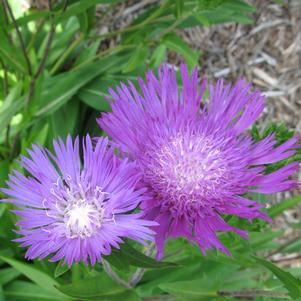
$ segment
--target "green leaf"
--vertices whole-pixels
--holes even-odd
[[[211,10],[215,9],[221,5],[224,1],[224,3],[228,1],[226,0],[199,0],[198,3],[199,9],[204,10]]]
[[[130,268],[129,262],[122,257],[124,256],[120,256],[119,252],[110,252],[112,253],[108,256],[105,256],[105,260],[109,262],[112,266],[116,267],[118,270],[123,271],[129,271],[129,266]]]
[[[278,216],[284,212],[284,211],[293,207],[298,204],[301,200],[301,195],[298,195],[288,200],[284,200],[278,204],[273,205],[272,207],[267,210],[267,214],[271,217],[274,218]]]
[[[96,6],[92,6],[94,7],[91,7],[85,12],[87,16],[87,22],[88,24],[87,29],[87,33],[88,33],[95,28],[96,14]]]
[[[86,12],[81,12],[83,13],[78,14],[77,18],[78,18],[80,25],[80,29],[83,34],[87,34],[89,29],[89,25],[88,16]]]
[[[0,256],[0,260],[1,260],[12,266],[15,269],[21,273],[34,282],[42,288],[46,289],[50,292],[55,296],[60,296],[65,297],[54,287],[58,285],[59,284],[55,280],[48,275],[43,272],[36,269],[29,264],[20,262],[14,259],[3,256]]]
[[[249,17],[242,14],[236,14],[231,17],[231,21],[243,24],[252,24],[254,22],[253,19]]]
[[[0,109],[0,123],[2,127],[3,128],[7,126],[10,122],[13,117],[17,114],[24,105],[25,97],[23,97],[15,101],[9,105],[5,103]]]
[[[200,24],[206,27],[210,26],[210,22],[209,21],[206,17],[201,14],[197,13],[196,12],[193,16],[198,20]]]
[[[73,45],[74,40],[80,40],[80,35],[77,35],[79,28],[79,21],[75,18],[71,18],[61,26],[62,28],[61,30],[57,30],[51,46],[45,67],[46,70],[49,70],[52,66],[52,69],[57,62],[67,53],[68,57],[69,45]],[[36,49],[37,53],[37,58],[42,59],[46,49],[49,37],[49,31],[41,37],[40,44],[38,48]]]
[[[44,120],[39,120],[37,123],[36,121],[34,125],[31,129],[30,132],[21,142],[21,153],[25,153],[27,148],[30,148],[32,144],[45,145],[46,141],[49,136],[49,123]]]
[[[17,114],[24,104],[25,100],[24,96],[20,98],[20,94],[22,89],[22,82],[20,82],[13,87],[4,101],[3,105],[0,108],[0,123],[2,128],[4,128],[8,125],[15,114]]]
[[[1,5],[0,8],[0,23],[1,27],[2,27],[6,26],[6,14],[4,10],[4,5]]]
[[[117,83],[117,81],[113,80],[109,80],[106,75],[101,76],[96,78],[84,87],[78,92],[78,96],[81,100],[84,103],[98,111],[108,111],[110,110],[110,106],[106,98],[111,96],[108,93],[108,88],[110,87],[114,87]]]
[[[162,290],[178,297],[184,298],[187,300],[196,300],[198,301],[215,299],[218,295],[217,291],[219,287],[219,283],[210,277],[204,277],[199,279],[186,281],[179,281],[171,283],[160,284],[159,286]]]
[[[155,50],[152,55],[150,61],[150,67],[153,68],[157,68],[165,61],[166,57],[167,47],[164,45],[160,44]]]
[[[9,300],[40,301],[59,301],[66,300],[66,297],[65,299],[56,294],[52,294],[49,290],[44,289],[37,285],[29,282],[23,281],[16,281],[6,286],[4,292],[5,297]]]
[[[0,286],[0,301],[5,301],[6,300],[2,286]]]
[[[197,279],[201,277],[204,272],[204,270],[208,271],[208,268],[204,267],[203,260],[199,257],[194,257],[190,255],[186,260],[181,260],[178,267],[173,268],[159,269],[150,269],[146,270],[142,280],[137,288],[139,294],[143,296],[147,295],[152,294],[156,291],[158,286],[164,283],[169,283],[177,281],[183,281]],[[210,267],[214,266],[214,262],[212,265],[212,261],[209,261]],[[217,263],[219,268],[223,265],[219,262]],[[181,245],[181,249],[185,249],[182,243]]]
[[[295,241],[288,244],[286,243],[284,243],[284,247],[280,246],[281,250],[281,253],[290,253],[299,252],[301,249],[301,239],[297,237]]]
[[[85,49],[81,51],[81,52],[76,58],[76,60],[73,66],[75,67],[88,60],[91,60],[96,54],[100,45],[101,41],[102,40],[98,39],[97,40],[93,42],[90,44],[87,43],[85,46]]]
[[[5,33],[0,28],[0,42],[1,40],[0,47],[0,58],[10,66],[17,69],[23,73],[27,74],[27,67],[25,59],[23,53],[21,52],[21,48],[18,48],[10,44],[10,43]]]
[[[69,6],[67,10],[62,14],[58,15],[56,22],[61,22],[68,19],[72,16],[77,15],[85,11],[94,5],[102,3],[103,4],[107,3],[112,4],[120,2],[120,0],[90,0],[88,1],[79,1]]]
[[[74,97],[60,109],[53,113],[50,117],[53,133],[52,137],[56,137],[60,136],[63,139],[65,139],[69,133],[71,135],[78,134],[76,125],[78,120],[79,113],[79,107],[80,101],[75,97]]]
[[[230,272],[225,275],[225,273],[222,274],[223,278],[222,289],[225,290],[227,289],[232,290],[237,290],[250,288],[258,288],[258,280],[261,276],[262,272],[261,269],[251,268],[253,269],[245,269],[243,270],[238,268],[238,270],[236,271],[232,271],[229,268]]]
[[[238,12],[248,12],[252,13],[256,12],[256,8],[253,6],[243,1],[237,0],[225,0],[223,4],[224,7],[231,8],[233,11]]]
[[[62,258],[59,263],[58,263],[54,273],[54,277],[57,278],[61,276],[70,270],[70,267],[66,264],[64,264],[64,260]]]
[[[281,237],[281,236],[283,233],[283,231],[273,231],[271,230],[269,231],[257,233],[251,233],[250,236],[250,242],[249,242],[253,249],[256,250],[256,251],[265,249],[266,245],[270,243],[276,238]]]
[[[241,1],[231,0],[225,0],[219,5],[213,9],[208,9],[202,10],[198,13],[201,17],[207,19],[210,24],[214,24],[230,22],[246,23],[248,24],[253,22],[253,20],[244,14],[252,11],[253,7]]]
[[[118,301],[138,301],[139,297],[134,290],[124,289],[126,288],[121,287],[114,282],[103,272],[99,276],[91,278],[86,278],[71,284],[63,285],[58,287],[59,290],[65,294],[78,299],[89,300],[95,300]]]
[[[257,257],[253,256],[256,261],[263,266],[270,270],[283,284],[287,289],[288,290],[291,297],[295,300],[301,298],[301,281],[293,276],[292,274],[283,270],[272,263],[262,258]]]
[[[121,254],[119,255],[124,259],[122,260],[127,260],[131,265],[139,267],[148,268],[163,268],[174,267],[178,266],[178,264],[169,262],[158,261],[152,258],[145,255],[136,249],[132,247],[129,243],[126,242],[121,246],[120,251],[116,250],[113,251]]]
[[[33,139],[34,143],[41,145],[44,145],[48,136],[49,129],[49,125],[47,122],[41,129],[34,137]]]
[[[0,219],[2,217],[6,210],[8,205],[6,203],[2,203],[1,205],[0,203]]]
[[[2,268],[0,271],[0,285],[2,285],[2,286],[10,282],[19,276],[21,273],[13,268]]]
[[[127,73],[135,69],[141,65],[146,64],[146,59],[148,55],[148,47],[143,44],[139,44],[135,50],[133,52],[130,59],[129,60],[124,66],[122,70],[123,73]]]
[[[163,38],[162,43],[167,46],[166,47],[179,54],[185,59],[185,61],[190,69],[191,69],[198,65],[198,61],[200,56],[200,52],[194,52],[180,37],[173,33],[169,33]]]
[[[1,187],[4,186],[6,179],[7,181],[9,170],[10,162],[7,160],[1,160],[0,163],[0,185]]]
[[[51,14],[51,12],[47,11],[39,11],[37,12],[32,12],[29,14],[25,16],[23,16],[17,19],[16,21],[19,26],[22,26],[27,24],[30,22],[35,21],[41,19],[47,19]],[[9,30],[11,30],[15,28],[12,22],[8,27]]]
[[[184,8],[184,3],[185,5],[184,1],[180,0],[176,0],[175,3],[175,14],[176,18],[182,17],[180,16],[183,14]]]
[[[78,90],[84,86],[94,78],[99,75],[103,73],[114,66],[120,64],[123,60],[123,58],[113,56],[105,59],[93,62],[84,67],[80,68],[75,71],[61,74],[53,78],[51,78],[47,81],[47,85],[44,89],[42,94],[42,98],[43,104],[41,104],[41,108],[35,113],[35,117],[39,117],[47,115],[55,111],[65,104]]]
[[[294,136],[294,131],[291,131],[293,130],[287,128],[284,124],[280,124],[272,122],[267,125],[263,131],[262,135],[256,125],[252,125],[252,137],[255,142],[260,141],[260,140],[265,138],[270,135],[274,134],[277,141],[277,145],[280,145],[288,140]]]

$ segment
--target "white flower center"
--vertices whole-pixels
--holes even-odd
[[[56,219],[59,226],[64,228],[63,231],[67,238],[85,238],[97,234],[98,229],[106,222],[115,222],[114,212],[111,209],[108,213],[106,206],[110,199],[110,194],[98,186],[92,188],[88,185],[83,186],[80,182],[73,182],[70,176],[63,179],[59,178],[50,191],[54,198],[51,200],[43,199],[43,205],[47,216]]]
[[[86,200],[81,199],[76,202],[68,205],[65,211],[64,219],[66,224],[67,232],[68,236],[72,238],[80,236],[81,237],[87,237],[91,236],[94,232],[95,228],[97,228],[101,226],[102,221],[104,213],[104,208],[97,208],[94,204],[86,202]]]

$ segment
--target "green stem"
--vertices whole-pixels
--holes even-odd
[[[3,96],[4,100],[8,94],[8,73],[6,64],[1,60],[0,61],[3,71],[3,95],[4,97]]]
[[[118,284],[123,287],[127,289],[131,289],[131,286],[125,281],[116,274],[114,270],[113,270],[108,262],[102,258],[102,264],[105,271],[110,278]]]
[[[99,53],[93,57],[83,62],[72,69],[74,71],[79,69],[89,63],[93,62],[94,60],[102,57],[108,55],[122,51],[126,49],[129,49],[137,47],[136,45],[122,45],[120,46],[116,46],[116,47],[112,49],[110,48],[103,51]]]
[[[134,274],[132,276],[129,281],[129,285],[132,287],[134,287],[139,283],[143,276],[145,272],[145,269],[143,268],[138,268]],[[145,252],[146,257],[147,256],[151,256],[151,258],[153,254],[155,249],[155,244],[153,243],[151,243],[147,248]]]
[[[0,59],[1,66],[2,64],[3,74],[3,99],[5,100],[8,94],[8,73],[6,64],[1,60]],[[10,124],[8,124],[6,130],[6,137],[5,142],[6,146],[10,146],[9,140],[10,132]]]
[[[7,0],[3,0],[3,3],[9,14],[12,21],[18,37],[20,42],[21,49],[27,65],[28,73],[31,77],[32,74],[32,67],[27,53],[26,48],[22,35],[20,31],[12,10]]]
[[[37,71],[34,75],[32,80],[30,83],[28,95],[26,103],[28,108],[29,104],[34,95],[36,82],[45,69],[45,65],[49,55],[50,50],[56,31],[56,26],[55,21],[51,16],[51,25],[50,30],[47,41],[46,47],[42,57]],[[68,0],[65,0],[62,12],[63,14],[67,8],[68,2]],[[50,13],[52,8],[51,3],[51,2],[52,1],[48,0],[48,5]]]
[[[172,31],[186,19],[193,14],[190,12],[184,15],[180,18],[176,20],[173,24],[164,30],[162,32],[160,35],[163,36]]]

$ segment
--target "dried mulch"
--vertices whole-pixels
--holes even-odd
[[[276,1],[248,1],[258,9],[254,16],[254,23],[250,25],[223,24],[206,28],[200,27],[186,30],[182,34],[188,43],[194,48],[203,52],[201,63],[207,77],[215,79],[223,77],[227,80],[235,80],[239,77],[244,77],[256,87],[265,93],[267,107],[261,120],[264,125],[272,121],[283,122],[289,127],[301,134],[301,25],[301,0],[287,1],[282,5],[277,4]]]

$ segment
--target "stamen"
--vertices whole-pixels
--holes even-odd
[[[68,234],[68,236],[72,238],[80,236],[81,237],[90,237],[94,233],[95,229],[100,227],[103,220],[104,210],[97,209],[93,203],[89,203],[84,199],[79,199],[76,203],[69,205],[66,209],[64,217]]]
[[[55,201],[55,206],[57,210],[56,216],[52,216],[49,212],[46,212],[47,216],[56,218],[60,224],[64,224],[66,231],[66,236],[69,238],[74,238],[78,237],[83,238],[92,236],[102,224],[107,221],[115,221],[114,215],[111,217],[105,217],[105,201],[109,198],[109,193],[103,191],[101,187],[98,186],[93,189],[89,188],[84,189],[81,183],[78,183],[77,188],[72,185],[65,187],[64,203],[61,198],[52,187],[51,193],[59,202]],[[42,205],[45,207],[47,200],[45,199]]]
[[[147,166],[145,175],[146,181],[151,183],[152,187],[156,190],[158,194],[162,196],[164,202],[168,199],[169,205],[171,201],[176,206],[185,203],[194,204],[198,202],[201,204],[203,199],[208,199],[208,196],[215,196],[217,191],[222,183],[226,181],[229,173],[226,160],[222,151],[210,138],[198,136],[194,134],[188,135],[181,135],[179,134],[165,143],[158,149],[153,149],[153,152],[149,152],[150,164]]]

